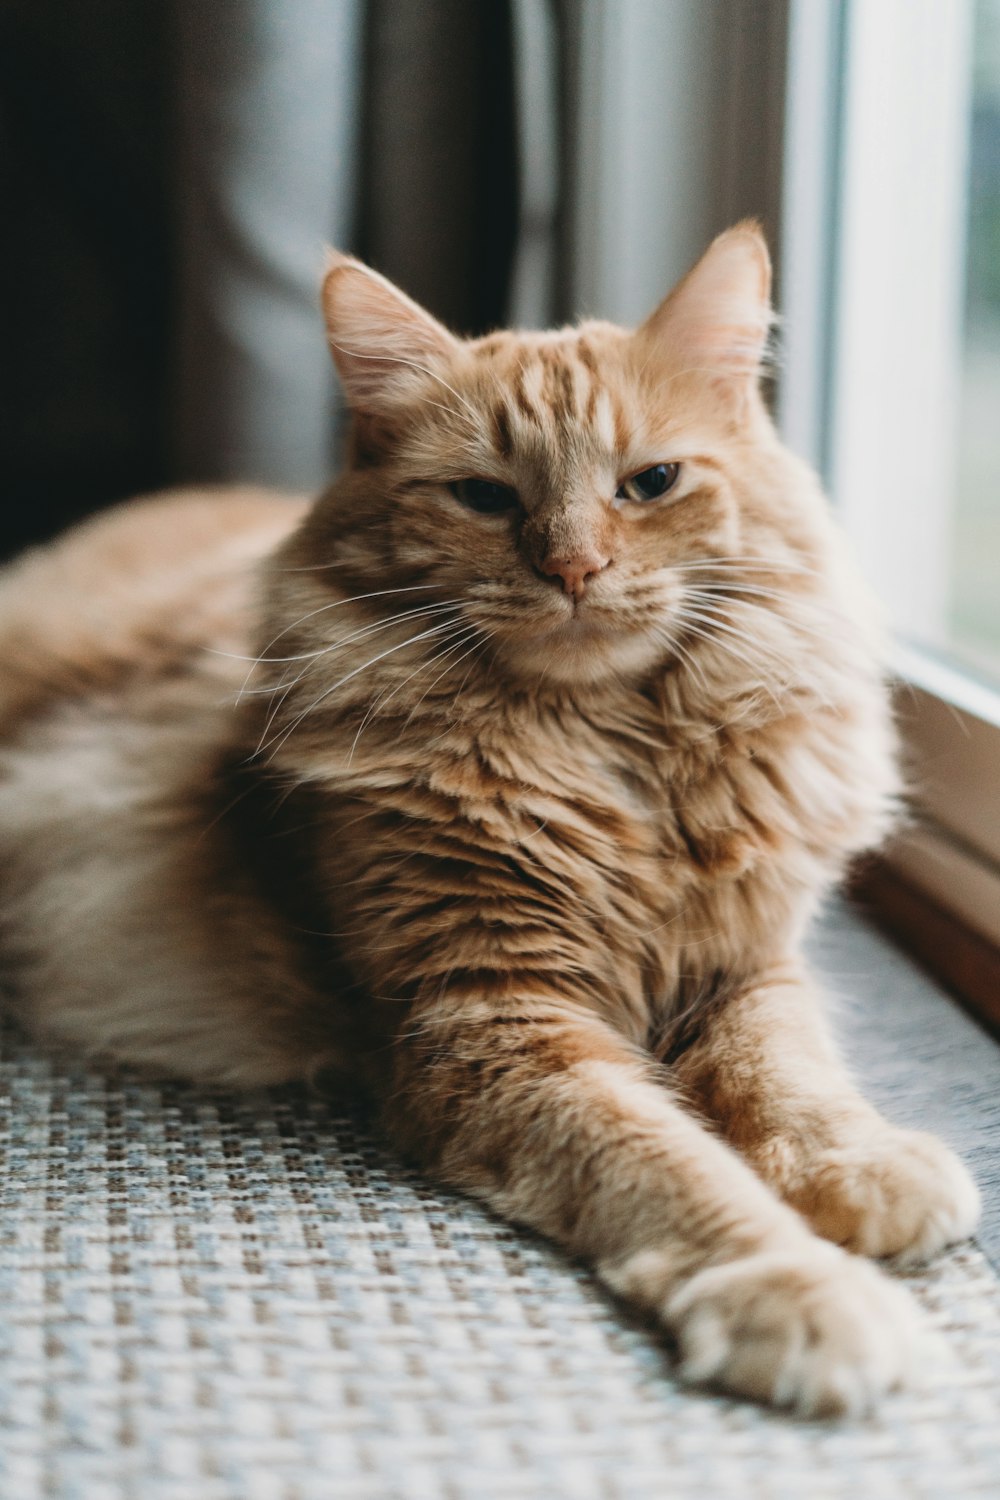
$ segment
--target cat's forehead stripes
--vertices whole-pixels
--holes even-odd
[[[511,427],[511,420],[506,401],[501,399],[495,402],[491,408],[492,428],[492,436],[494,444],[500,456],[506,460],[512,457],[514,449],[513,437]]]
[[[520,441],[536,442],[540,434],[573,441],[575,447],[584,436],[596,450],[620,456],[628,450],[634,427],[621,394],[601,369],[598,354],[585,336],[572,329],[551,334],[530,336],[494,336],[475,346],[489,378],[483,395],[489,412],[492,442],[501,458],[509,459]]]

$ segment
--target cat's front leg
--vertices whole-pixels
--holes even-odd
[[[977,1190],[964,1166],[936,1136],[891,1126],[859,1094],[848,1077],[824,1025],[821,996],[799,962],[793,959],[709,1006],[698,1039],[675,1060],[673,1070],[701,1107],[766,1181],[809,1220],[818,1233],[857,1252],[876,1257],[895,1256],[902,1262],[923,1260],[974,1231],[980,1209]]]
[[[676,1102],[649,1064],[593,1015],[549,1002],[477,1002],[469,995],[460,1001],[439,999],[419,1012],[397,1045],[396,1074],[387,1116],[394,1135],[437,1174],[587,1259],[615,1292],[656,1315],[677,1339],[683,1375],[810,1414],[863,1410],[902,1380],[913,1352],[916,1323],[910,1299],[872,1267],[815,1237],[736,1155]]]

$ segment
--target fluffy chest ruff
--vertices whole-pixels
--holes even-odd
[[[854,764],[872,752],[861,714],[809,712],[791,696],[787,708],[729,728],[681,716],[668,679],[646,689],[593,695],[586,707],[567,698],[498,694],[483,681],[431,694],[420,711],[365,718],[368,709],[329,710],[278,745],[275,769],[322,797],[324,835],[313,848],[337,943],[362,986],[394,1025],[407,1010],[448,998],[501,1006],[530,998],[590,1008],[639,1045],[656,1045],[679,1013],[772,961],[797,937],[822,889],[839,874],[846,855],[870,840],[886,812],[882,784],[858,779]]]

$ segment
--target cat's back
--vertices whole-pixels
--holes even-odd
[[[117,848],[121,856],[127,831],[148,838],[151,813],[177,821],[194,812],[236,732],[235,702],[248,673],[259,564],[302,516],[302,503],[259,490],[182,491],[135,501],[107,511],[15,561],[0,573],[0,872],[5,886],[0,908],[6,918],[14,890],[32,887],[34,865],[40,880],[71,858],[82,868]]]
[[[13,564],[0,577],[0,972],[32,1026],[89,1047],[126,1055],[155,1067],[227,1080],[268,1081],[302,1072],[293,1028],[256,1032],[245,1020],[250,1004],[270,1006],[275,1015],[308,991],[296,944],[262,893],[227,811],[234,798],[227,776],[239,730],[235,702],[248,670],[258,564],[300,520],[304,503],[258,491],[181,492],[111,510]]]
[[[283,540],[304,514],[305,501],[255,489],[226,488],[180,491],[128,503],[94,517],[48,545],[34,549],[0,571],[0,743],[18,736],[29,723],[69,705],[126,697],[154,681],[185,672],[234,679],[241,668],[236,656],[246,655],[257,563]]]

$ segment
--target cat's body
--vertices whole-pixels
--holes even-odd
[[[354,462],[316,507],[256,494],[169,498],[111,513],[11,570],[0,588],[0,849],[3,949],[24,1010],[39,1029],[158,1068],[236,1085],[341,1073],[366,1079],[395,1138],[433,1170],[591,1259],[610,1286],[660,1315],[679,1337],[689,1374],[810,1411],[859,1408],[902,1376],[911,1348],[907,1309],[895,1289],[859,1261],[817,1239],[782,1197],[829,1237],[867,1254],[927,1254],[973,1227],[976,1194],[956,1160],[932,1139],[892,1130],[853,1092],[831,1047],[798,948],[807,919],[848,858],[883,835],[896,789],[892,732],[869,614],[809,474],[780,447],[755,388],[766,323],[766,257],[754,231],[727,235],[636,336],[597,323],[551,335],[502,335],[463,346],[356,262],[336,262],[326,284],[327,325],[356,418]]]

